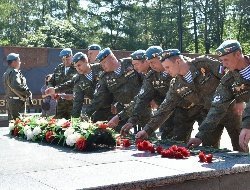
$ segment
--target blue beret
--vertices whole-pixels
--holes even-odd
[[[177,49],[167,49],[169,50],[164,50],[160,55],[160,60],[163,61],[166,59],[170,58],[171,57],[180,55],[182,53]]]
[[[88,46],[88,50],[101,50],[101,49],[100,45],[96,44],[93,44]]]
[[[159,46],[150,46],[146,51],[146,59],[149,60],[159,56],[159,54],[164,50]]]
[[[60,52],[59,57],[61,57],[61,58],[65,56],[69,56],[72,55],[72,50],[70,48],[66,48],[64,49]]]
[[[76,64],[79,60],[83,59],[87,60],[87,55],[81,52],[77,52],[73,57],[73,64]]]
[[[145,59],[145,55],[146,51],[144,50],[138,50],[136,51],[131,54],[131,58],[134,60],[141,60]]]
[[[106,48],[104,49],[97,55],[96,60],[98,62],[100,62],[104,60],[107,56],[111,54],[111,52],[110,48]]]
[[[19,54],[14,53],[10,53],[9,55],[8,53],[7,60],[7,61],[11,61],[16,60],[19,58]]]
[[[241,47],[240,43],[236,40],[227,40],[223,42],[216,50],[216,51],[219,56],[223,56],[231,53],[237,50],[241,49]]]

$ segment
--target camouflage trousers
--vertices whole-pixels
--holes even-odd
[[[226,129],[231,140],[231,145],[232,143],[233,150],[238,151],[242,151],[242,150],[239,145],[239,139],[240,129],[242,121],[242,116],[238,115],[234,110],[234,107],[235,103],[232,103],[229,108],[226,114],[217,126],[216,130],[212,132],[209,132],[206,136],[205,134],[205,138],[203,141],[203,146],[212,146],[217,143],[216,142],[220,140],[224,128]]]
[[[196,121],[200,125],[206,117],[209,110],[202,107],[204,106],[194,106],[189,109],[178,108],[174,111],[172,115],[164,124],[164,130],[162,134],[162,139],[167,138],[171,138],[174,140],[187,142],[191,135],[193,129],[193,125]],[[237,151],[241,151],[239,144],[239,138],[241,122],[241,117],[234,112],[233,108],[234,104],[232,104],[229,109],[226,115],[220,122],[217,126],[216,129],[205,137],[209,137],[204,139],[203,140],[202,146],[211,146],[215,148],[219,148],[221,136],[225,127],[231,139],[233,150]]]
[[[71,100],[59,99],[58,102],[56,112],[56,118],[61,118],[70,119],[71,117],[71,113],[73,106],[73,101]]]
[[[14,99],[8,99],[7,105],[8,115],[8,119],[9,121],[14,119],[14,120],[20,116],[20,113],[23,113],[25,108],[25,102],[17,99],[18,100]]]
[[[204,112],[203,106],[194,106],[188,109],[178,107],[174,110],[172,114],[164,123],[161,127],[162,127],[162,132],[161,139],[173,139],[173,140],[186,142],[190,139],[193,128],[193,126],[196,121],[201,122],[203,119],[205,115],[206,117],[207,112]]]

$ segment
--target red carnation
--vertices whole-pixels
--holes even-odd
[[[142,140],[144,139],[136,139],[135,143],[136,145],[144,141]]]
[[[62,128],[67,128],[71,126],[71,122],[70,121],[66,121],[62,126]]]
[[[83,151],[86,147],[86,139],[83,137],[79,137],[81,138],[77,139],[76,144],[76,148],[81,151]]]
[[[204,152],[201,151],[198,156],[199,156],[199,161],[202,162],[206,162],[207,160],[206,161],[206,157],[204,153]]]
[[[149,148],[153,145],[148,141],[144,140],[142,143],[143,149],[146,151],[151,149]]]
[[[19,130],[16,126],[13,131],[13,135],[16,136],[18,136]]]
[[[144,151],[142,142],[137,144],[137,149],[140,151]]]
[[[46,141],[50,143],[51,142],[52,142],[54,138],[53,134],[54,135],[53,131],[47,131],[45,135],[45,137]]]
[[[151,148],[150,146],[148,150],[152,153],[152,154],[156,152],[154,151],[156,151],[154,146],[152,144]]]
[[[206,154],[206,159],[207,163],[212,163],[213,155],[212,154],[208,154],[207,156]]]
[[[99,128],[104,129],[105,129],[109,126],[107,125],[109,124],[102,123],[98,124]]]
[[[129,140],[130,139],[123,139],[122,141],[123,147],[129,147],[131,144]]]
[[[158,146],[156,149],[156,150],[158,154],[162,154],[161,153],[163,149],[163,147],[162,146]]]

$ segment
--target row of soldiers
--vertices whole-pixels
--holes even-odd
[[[201,144],[208,146],[218,147],[222,132],[225,126],[231,139],[233,150],[248,151],[248,144],[250,137],[249,113],[250,109],[248,103],[243,116],[244,105],[249,101],[250,66],[249,57],[243,55],[240,43],[235,40],[225,40],[217,49],[220,61],[208,56],[202,56],[192,59],[182,55],[178,49],[170,49],[164,50],[159,46],[152,46],[145,50],[138,50],[132,53],[130,57],[118,60],[110,49],[106,48],[100,51],[100,46],[95,44],[88,47],[99,51],[96,57],[96,63],[91,63],[86,54],[79,52],[73,56],[71,49],[65,48],[60,53],[63,63],[56,68],[49,83],[51,87],[46,90],[46,94],[53,96],[57,93],[74,94],[58,101],[57,117],[80,117],[84,98],[87,97],[91,99],[91,104],[86,107],[82,114],[92,119],[92,122],[109,120],[108,125],[125,134],[129,132],[131,128],[138,126],[142,128],[137,131],[136,137],[145,139],[154,134],[155,130],[161,127],[162,137],[188,142],[188,146],[197,146]],[[189,139],[195,121],[199,122],[199,131],[194,138]],[[9,74],[4,74],[6,93],[11,92],[7,82]],[[13,93],[8,99],[17,101],[17,96]],[[22,88],[26,92],[25,97],[30,95],[29,89]],[[152,105],[158,109],[152,116]],[[11,67],[12,62],[7,56],[8,63]],[[13,71],[16,75],[21,72]],[[18,56],[17,61],[21,62]]]

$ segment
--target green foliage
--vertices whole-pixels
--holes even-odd
[[[250,4],[248,0],[181,0],[129,0],[125,1],[119,0],[53,0],[49,1],[45,0],[2,0],[0,6],[0,45],[16,45],[36,47],[61,47],[83,48],[92,43],[97,43],[104,47],[110,47],[114,49],[121,49],[130,50],[145,49],[151,45],[160,45],[164,48],[180,48],[181,41],[183,52],[210,53],[214,53],[214,51],[223,40],[230,38],[238,39],[242,44],[246,53],[249,54],[250,48]],[[181,2],[181,18],[179,15],[180,11],[179,6]],[[86,7],[80,7],[84,1]]]

